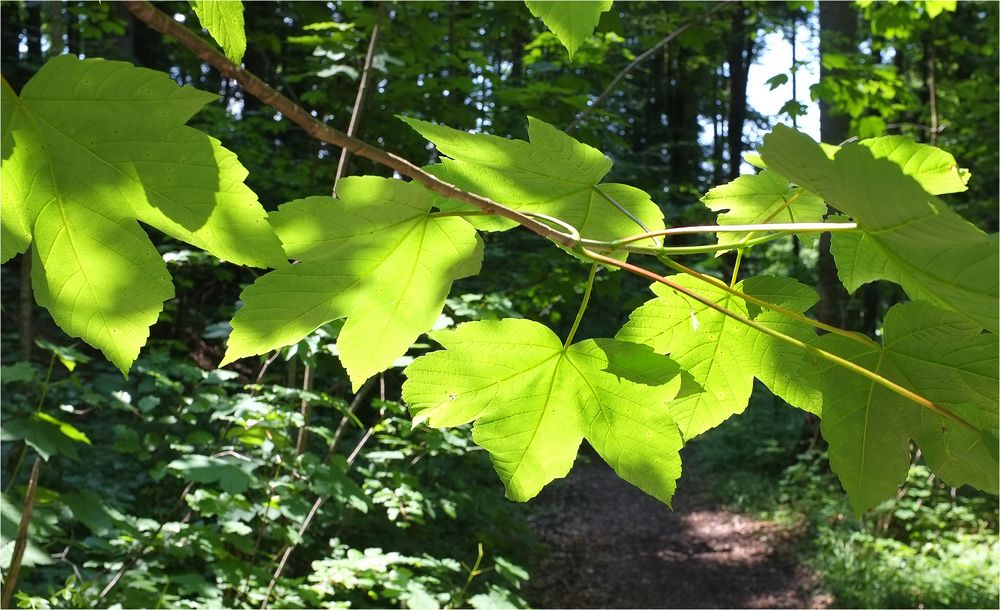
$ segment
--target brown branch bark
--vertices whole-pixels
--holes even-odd
[[[237,81],[246,92],[278,110],[286,118],[297,124],[315,139],[346,149],[352,154],[374,161],[418,182],[432,192],[473,206],[487,213],[505,217],[533,232],[566,247],[576,247],[576,240],[527,215],[506,207],[487,198],[467,192],[428,173],[409,161],[330,127],[317,119],[309,112],[280,93],[253,74],[234,64],[200,37],[146,1],[126,0],[124,4],[135,17],[161,33],[173,37],[183,46],[224,75]]]
[[[2,608],[11,608],[11,602],[15,591],[23,557],[27,544],[29,526],[35,502],[35,495],[38,485],[41,461],[41,457],[36,457],[30,474],[26,492],[25,502],[8,573],[5,580],[2,601]]]

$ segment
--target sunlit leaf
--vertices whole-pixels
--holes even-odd
[[[103,352],[121,371],[127,371],[148,337],[148,329],[173,291],[165,264],[136,219],[205,250],[222,259],[263,268],[284,262],[280,243],[268,225],[255,195],[242,183],[248,173],[218,141],[183,124],[215,95],[176,85],[167,74],[134,67],[126,63],[62,56],[51,59],[25,86],[19,99],[4,82],[2,192],[4,260],[27,247],[27,235],[34,237],[32,282],[36,298],[69,335],[80,337]]]
[[[841,243],[840,252],[852,259],[852,273],[855,282],[877,278],[898,282],[912,298],[927,300],[965,316],[994,332],[998,331],[1000,256],[996,234],[988,235],[963,219],[923,188],[918,180],[905,174],[899,163],[886,158],[876,158],[872,149],[860,144],[846,144],[831,158],[811,138],[786,127],[779,126],[767,136],[761,154],[768,167],[823,198],[831,205],[854,218],[864,233],[865,245],[855,236],[849,246]],[[956,189],[955,180],[939,182],[940,171],[936,169],[922,174],[936,192]],[[864,256],[849,250],[857,244],[865,246]]]
[[[598,150],[579,142],[545,122],[529,117],[528,133],[530,141],[512,140],[484,134],[472,134],[410,118],[401,119],[437,146],[440,153],[448,157],[434,173],[464,189],[471,191],[523,212],[539,213],[554,217],[575,227],[585,239],[613,240],[644,232],[637,223],[616,207],[615,203],[626,209],[650,230],[663,229],[663,214],[644,191],[626,185],[600,182],[612,167],[611,161]],[[512,221],[472,217],[468,219],[481,230],[502,230],[516,226]],[[471,211],[473,207],[439,198],[434,203],[443,209]],[[651,240],[635,242],[639,245],[655,245]]]
[[[681,438],[665,404],[679,390],[680,378],[675,364],[642,345],[604,339],[582,341],[564,349],[558,337],[540,323],[524,320],[468,322],[453,330],[431,333],[445,349],[420,357],[407,368],[403,394],[416,423],[425,422],[434,427],[454,426],[473,421],[473,439],[489,452],[494,465],[512,500],[525,501],[536,495],[548,482],[568,474],[584,437],[621,477],[668,504],[680,473]]]
[[[909,440],[915,440],[931,469],[951,486],[971,485],[997,494],[999,466],[996,453],[998,418],[998,337],[991,333],[980,333],[978,326],[957,315],[920,301],[892,307],[885,319],[883,346],[860,343],[831,333],[818,338],[815,344],[865,367],[921,395],[972,425],[974,431],[837,365],[821,363],[819,377],[824,394],[822,432],[829,444],[830,462],[859,513],[891,497],[906,477],[910,461]]]
[[[797,407],[813,412],[819,412],[819,395],[811,372],[805,369],[803,354],[784,344],[658,282],[651,287],[657,297],[632,312],[616,338],[648,345],[658,353],[667,354],[701,386],[700,390],[686,393],[670,403],[670,411],[685,438],[690,439],[718,425],[734,414],[741,413],[747,407],[755,375],[775,393]],[[804,341],[810,341],[815,335],[810,327],[771,311],[749,306],[743,299],[689,276],[671,276],[674,282],[743,317],[754,317],[760,322]],[[788,278],[758,277],[737,284],[736,289],[798,312],[803,312],[817,301],[815,291]]]
[[[541,0],[525,0],[525,4],[534,16],[541,19],[548,29],[553,32],[567,50],[571,59],[584,40],[592,34],[600,19],[601,13],[609,11],[612,5],[612,0],[567,0],[563,1]]]
[[[351,177],[338,184],[339,201],[326,197],[311,197],[284,204],[270,218],[289,256],[302,262],[284,266],[259,278],[241,294],[245,305],[236,313],[223,365],[237,359],[294,344],[320,326],[338,318],[348,318],[337,339],[337,350],[356,390],[371,376],[388,368],[438,319],[453,281],[478,273],[482,258],[482,243],[472,226],[460,218],[431,216],[431,193],[418,184],[376,177]]]
[[[718,215],[717,220],[718,225],[731,225],[777,223],[813,223],[822,221],[827,209],[825,202],[817,196],[790,185],[786,179],[774,172],[765,170],[758,174],[743,175],[730,183],[712,188],[701,200],[712,211],[728,210]],[[737,245],[749,235],[748,233],[718,233],[718,243]],[[808,241],[814,240],[816,233],[799,235]]]
[[[188,0],[202,25],[223,49],[227,58],[237,65],[241,63],[247,44],[244,25],[243,4],[240,0]]]

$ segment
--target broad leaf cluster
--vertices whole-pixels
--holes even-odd
[[[180,88],[167,75],[118,62],[61,56],[49,61],[17,96],[4,81],[2,105],[2,261],[32,246],[32,282],[36,298],[69,335],[80,337],[101,350],[121,371],[127,371],[148,336],[148,329],[173,291],[165,264],[136,220],[234,263],[260,267],[279,265],[285,257],[254,193],[242,183],[247,173],[233,154],[207,135],[183,124],[215,96],[187,87]]]
[[[540,323],[513,319],[467,323],[429,336],[445,348],[419,357],[407,369],[403,393],[416,423],[445,427],[473,423],[473,439],[487,450],[510,498],[525,501],[570,470],[584,439],[625,479],[668,504],[680,473],[682,444],[747,409],[755,379],[791,405],[822,417],[832,465],[860,512],[891,496],[905,477],[913,440],[934,472],[947,482],[997,492],[997,418],[998,241],[959,217],[937,196],[964,190],[969,177],[947,153],[896,136],[837,146],[822,145],[787,127],[767,135],[757,164],[764,170],[710,190],[701,200],[725,226],[755,225],[720,234],[715,251],[744,251],[760,240],[783,237],[768,224],[818,223],[834,217],[856,223],[832,237],[840,277],[849,291],[874,280],[900,283],[913,302],[896,306],[886,315],[881,342],[818,324],[809,317],[818,294],[790,278],[759,276],[725,283],[664,259],[681,274],[656,278],[653,299],[634,310],[615,338],[564,342]],[[143,223],[234,263],[272,269],[244,289],[223,364],[294,344],[333,320],[344,319],[335,347],[355,389],[399,360],[438,321],[454,281],[480,273],[484,247],[479,232],[503,232],[517,224],[434,194],[419,183],[371,176],[348,178],[338,184],[338,198],[316,196],[290,201],[268,216],[243,182],[247,172],[217,141],[183,124],[213,96],[174,84],[166,75],[115,62],[60,57],[48,63],[19,95],[3,84],[2,260],[32,248],[36,297],[67,332],[102,350],[122,371],[128,371],[172,287],[163,261],[138,223]],[[664,214],[645,192],[627,185],[602,182],[613,166],[608,157],[540,120],[528,118],[528,141],[473,134],[414,119],[402,119],[436,146],[442,161],[425,170],[451,184],[547,223],[581,244],[572,253],[616,266],[636,270],[624,261],[629,252],[660,248]],[[253,471],[217,457],[191,455],[166,469],[239,493]],[[529,3],[572,52],[606,6],[592,2],[577,16],[558,3]],[[226,29],[239,3],[207,7],[198,5],[204,24],[234,58],[240,53],[239,37]],[[62,422],[31,418],[7,432],[45,452]]]

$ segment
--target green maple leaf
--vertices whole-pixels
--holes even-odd
[[[912,298],[926,300],[961,314],[995,332],[1000,330],[997,313],[1000,308],[1000,256],[996,235],[988,235],[966,221],[925,190],[916,178],[905,174],[898,162],[904,155],[879,159],[870,148],[860,144],[849,144],[836,151],[832,158],[812,139],[787,127],[778,126],[765,140],[761,154],[768,167],[823,198],[831,205],[854,218],[863,232],[864,243],[856,236],[845,243],[841,237],[840,258],[852,258],[852,284],[877,278],[898,282]],[[924,180],[938,191],[957,188],[954,183],[940,185],[940,172],[925,172]],[[863,252],[850,252],[863,247]]]
[[[545,122],[529,117],[528,133],[530,141],[512,140],[484,134],[472,134],[414,119],[399,117],[435,145],[440,153],[449,157],[431,171],[465,190],[477,193],[520,211],[547,214],[574,226],[585,239],[614,240],[643,232],[636,222],[620,211],[608,198],[612,199],[627,210],[651,230],[663,229],[663,214],[644,191],[625,185],[599,182],[611,170],[612,162],[598,150],[579,142]],[[482,230],[503,230],[517,226],[512,221],[490,217],[469,217],[470,223]],[[471,210],[467,205],[438,198],[434,204],[444,210]],[[649,246],[656,245],[650,239],[635,244]]]
[[[223,49],[227,58],[235,64],[239,65],[246,50],[246,37],[244,24],[243,3],[238,0],[188,0],[202,25]]]
[[[123,372],[128,370],[173,289],[164,262],[136,220],[234,263],[263,267],[284,264],[284,254],[255,195],[242,183],[247,174],[234,155],[204,133],[183,125],[195,112],[217,96],[174,84],[168,75],[117,62],[61,56],[50,60],[25,86],[19,98],[4,80],[2,88],[2,258],[4,262],[34,243],[32,281],[37,301],[49,310],[59,327],[100,349]]]
[[[743,175],[730,183],[712,188],[701,200],[712,211],[729,210],[717,216],[718,225],[734,225],[768,223],[810,223],[822,221],[827,209],[822,199],[799,188],[791,186],[786,179],[772,171],[765,170],[758,174]],[[718,233],[718,243],[738,245],[749,233]],[[815,240],[815,234],[803,234],[806,240]]]
[[[241,293],[244,306],[236,313],[223,364],[295,343],[326,322],[347,317],[337,343],[342,363],[349,373],[355,390],[369,377],[391,366],[422,333],[430,329],[440,314],[453,280],[479,273],[482,257],[482,242],[473,227],[459,217],[431,217],[431,193],[418,184],[376,177],[351,177],[338,183],[339,199],[312,197],[283,204],[270,220],[283,243],[288,257],[302,262],[283,266],[261,277]]]
[[[963,192],[967,190],[967,184],[971,176],[969,171],[959,167],[953,155],[934,146],[915,142],[904,136],[886,136],[863,140],[859,144],[868,148],[875,158],[888,160],[896,164],[904,174],[915,179],[926,192],[935,195]]]
[[[856,144],[868,148],[875,158],[889,160],[898,166],[903,173],[917,181],[924,190],[933,195],[939,195],[966,191],[971,174],[967,169],[959,167],[953,155],[934,146],[915,142],[907,137],[898,135],[864,139]],[[829,159],[833,159],[841,147],[819,142],[819,146]],[[745,156],[750,163],[762,169],[767,169],[767,165],[759,155],[750,153]]]
[[[838,335],[823,335],[814,344],[861,365],[917,393],[976,427],[975,432],[841,367],[821,362],[818,378],[824,395],[822,433],[828,442],[831,467],[837,473],[858,514],[895,495],[896,488],[905,481],[910,462],[909,440],[916,440],[929,467],[951,486],[971,485],[995,494],[998,486],[997,438],[998,418],[998,336],[980,332],[978,325],[944,309],[920,301],[892,307],[886,317],[883,331],[884,345],[865,345]]]
[[[527,320],[508,319],[465,323],[453,330],[431,333],[431,337],[446,349],[417,358],[407,369],[402,398],[409,404],[415,425],[423,421],[435,427],[455,426],[475,420],[472,439],[488,451],[510,499],[523,502],[535,496],[548,482],[568,474],[584,437],[621,477],[669,505],[680,470],[681,437],[664,404],[676,394],[681,384],[676,364],[643,346],[609,339],[585,340],[565,349],[557,337],[543,325]]]
[[[820,407],[820,398],[813,375],[799,350],[728,317],[657,282],[651,288],[658,297],[635,309],[615,338],[647,345],[659,353],[667,354],[701,386],[701,391],[687,393],[670,403],[670,410],[686,440],[718,425],[734,414],[740,413],[747,408],[755,376],[773,392],[794,406],[817,414]],[[671,276],[673,281],[742,316],[747,317],[804,341],[811,341],[816,336],[810,327],[771,311],[748,305],[745,301],[720,289],[689,276]],[[813,290],[789,278],[761,276],[747,279],[737,284],[736,289],[800,313],[812,306],[819,299]]]
[[[598,24],[601,14],[610,10],[613,0],[566,0],[562,1],[540,0],[525,0],[525,4],[532,14],[543,21],[547,28],[552,31],[567,50],[571,59],[584,40],[591,35]]]

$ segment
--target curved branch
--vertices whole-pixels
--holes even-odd
[[[428,173],[408,160],[373,146],[330,127],[317,119],[309,112],[248,71],[233,63],[199,36],[148,2],[135,0],[127,0],[122,3],[138,19],[159,32],[173,37],[183,46],[224,75],[237,81],[246,92],[279,111],[284,117],[299,125],[313,138],[346,149],[352,154],[374,161],[420,183],[429,190],[442,196],[469,204],[485,212],[510,219],[531,231],[566,247],[577,246],[563,234],[528,216],[482,196],[467,192]]]

